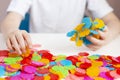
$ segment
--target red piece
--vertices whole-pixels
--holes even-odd
[[[81,52],[77,54],[80,56],[88,56],[90,54],[86,52]]]
[[[43,58],[49,59],[51,62],[52,60],[53,55],[47,50],[40,50],[39,52],[38,50],[38,55],[39,53],[42,57]]]
[[[110,78],[114,78],[110,75],[110,72],[106,72],[105,75]]]
[[[0,50],[0,56],[3,56],[8,57],[8,55],[9,51],[7,50]]]
[[[65,59],[72,61],[72,64],[75,65],[76,65],[77,61],[78,63],[78,58],[74,56],[69,56]]]
[[[49,69],[48,68],[44,68],[44,69],[37,70],[37,73],[40,74],[45,74],[49,73]]]
[[[47,53],[51,52],[48,50],[41,50],[37,52],[40,54]]]
[[[116,59],[120,62],[120,57],[119,55]]]
[[[32,50],[30,50],[30,54],[33,54],[35,52]]]
[[[91,65],[91,63],[82,63],[82,65],[81,63],[79,67],[83,69],[86,69],[90,67]]]
[[[120,69],[119,67],[116,71],[116,73],[120,75]]]
[[[33,80],[44,80],[44,77],[42,76],[35,76]]]
[[[33,80],[44,80],[44,77],[42,76],[35,76]]]
[[[107,56],[112,62],[112,64],[119,64],[120,62],[117,60],[118,59],[112,56]]]
[[[51,74],[53,73],[49,74],[50,78],[50,80],[59,80],[59,76],[56,74]]]
[[[31,60],[28,58],[24,58],[21,62],[21,64],[31,64]]]
[[[76,72],[73,74],[79,77],[84,77],[86,74],[78,72]]]
[[[10,77],[5,77],[5,80],[10,80]]]

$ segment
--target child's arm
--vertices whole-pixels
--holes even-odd
[[[22,30],[19,30],[19,26],[23,17],[19,14],[14,12],[9,12],[1,24],[0,28],[1,26],[1,31],[3,34],[6,40],[6,42],[8,49],[18,51],[16,52],[21,53],[25,51],[25,47],[28,46],[30,47],[32,45],[31,40],[29,35],[26,31]]]
[[[120,34],[120,21],[115,15],[112,11],[111,13],[110,13],[101,19],[104,21],[107,26],[107,27],[104,32],[100,31],[98,31],[100,35],[101,39],[99,40],[93,37],[89,36],[86,38],[94,44],[88,45],[88,47],[92,50],[96,50],[100,48],[104,45],[108,43],[115,38]]]

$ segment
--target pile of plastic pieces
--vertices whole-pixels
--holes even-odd
[[[119,57],[115,57],[107,55],[89,55],[89,53],[85,52],[81,52],[77,54],[79,55],[72,55],[68,56],[62,55],[54,56],[54,55],[49,52],[51,51],[46,50],[32,51],[34,50],[27,49],[27,51],[21,55],[20,55],[16,53],[9,53],[9,51],[5,50],[1,50],[0,53],[0,80],[63,80],[61,79],[68,80],[112,80],[120,78],[120,55]],[[1,77],[6,76],[3,78]]]
[[[99,30],[103,31],[105,27],[105,26],[104,22],[100,19],[96,18],[93,22],[92,19],[89,17],[85,17],[84,19],[83,17],[82,23],[77,26],[71,31],[67,33],[67,36],[72,38],[70,38],[71,41],[75,41],[77,47],[78,46],[82,46],[82,44],[83,44],[87,45],[92,44],[89,40],[86,39],[86,36],[92,36],[98,39],[100,38],[99,33],[96,31]]]

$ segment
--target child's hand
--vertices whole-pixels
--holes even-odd
[[[16,30],[8,34],[4,34],[6,38],[6,42],[8,49],[15,51],[20,54],[21,54],[21,53],[26,51],[26,47],[27,47],[31,48],[32,44],[31,39],[29,35],[26,31],[22,30]]]
[[[87,47],[94,51],[99,49],[103,46],[109,42],[109,38],[108,29],[106,27],[104,31],[102,31],[98,30],[99,36],[100,34],[100,39],[97,39],[91,36],[87,36],[86,38],[93,43],[87,46]]]

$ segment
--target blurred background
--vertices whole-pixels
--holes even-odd
[[[6,14],[6,10],[11,0],[1,0],[0,5],[0,24],[2,20],[4,18]],[[115,14],[120,18],[120,0],[107,0],[109,3],[114,9]],[[25,19],[21,24],[20,29],[24,29],[28,31],[29,31],[29,28],[28,27],[24,27],[24,24],[28,26],[29,26],[29,14],[26,14],[26,18]],[[86,13],[87,15],[91,15],[90,14],[87,10]]]

